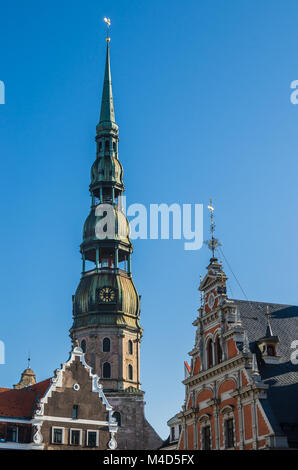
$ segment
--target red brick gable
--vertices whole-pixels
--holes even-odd
[[[29,418],[31,417],[36,406],[37,400],[43,396],[50,385],[50,379],[45,380],[25,389],[18,389],[20,390],[5,388],[0,388],[0,417]]]

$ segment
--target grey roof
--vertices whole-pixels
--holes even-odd
[[[295,350],[291,348],[292,341],[298,340],[298,307],[294,306],[261,302],[246,301],[233,299],[237,306],[243,325],[247,332],[251,351],[256,353],[257,357],[260,374],[263,382],[269,385],[268,394],[268,403],[264,403],[265,409],[277,432],[280,426],[291,441],[298,443],[298,365],[291,362],[291,353]],[[267,325],[266,310],[269,305],[270,319],[273,335],[278,336],[280,341],[277,353],[280,357],[280,364],[265,364],[255,343],[266,335]]]

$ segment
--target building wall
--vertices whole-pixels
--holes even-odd
[[[146,419],[144,410],[145,404],[143,397],[143,394],[125,393],[105,393],[114,410],[120,412],[122,421],[121,425],[118,429],[117,436],[117,448],[121,450],[131,449],[138,450],[151,450],[158,449],[162,444],[162,440],[155,431]]]
[[[92,392],[92,381],[86,369],[81,363],[79,357],[75,357],[74,362],[64,371],[62,387],[57,387],[56,389],[48,399],[48,403],[44,405],[44,416],[48,419],[43,422],[41,429],[45,449],[56,450],[70,448],[86,448],[86,440],[85,438],[87,430],[99,430],[99,445],[96,449],[107,449],[110,436],[108,426],[96,424],[93,423],[96,421],[107,422],[108,416],[106,408],[101,399],[96,392]],[[82,430],[82,444],[79,446],[70,445],[69,432],[70,428]],[[61,445],[52,443],[52,427],[60,427],[64,428],[64,441]],[[78,405],[78,418],[73,420],[73,405]],[[79,384],[79,390],[74,389],[75,384]],[[81,420],[87,420],[87,423],[82,423]]]
[[[124,329],[105,329],[101,328],[100,330],[92,330],[80,331],[80,335],[75,335],[80,344],[83,338],[87,343],[86,356],[86,362],[92,367],[94,371],[101,379],[105,390],[123,390],[132,386],[140,390],[139,367],[140,369],[140,343],[138,339],[137,333],[131,332]],[[108,361],[111,365],[111,379],[107,379],[103,377],[103,364]],[[104,338],[110,338],[111,346],[110,352],[103,352],[103,342]],[[128,369],[129,364],[133,369],[133,380],[129,380]],[[133,354],[129,354],[128,346],[129,339],[133,342]]]

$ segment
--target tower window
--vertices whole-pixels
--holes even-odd
[[[110,339],[108,338],[104,338],[103,341],[103,352],[110,352],[111,348]]]
[[[129,364],[128,367],[128,376],[129,380],[133,380],[133,368],[131,364]]]
[[[87,344],[85,339],[84,338],[81,342],[81,348],[84,354],[85,353],[86,353]]]
[[[268,345],[267,348],[267,352],[268,356],[275,356],[275,350],[274,346],[270,345]]]
[[[133,353],[133,343],[130,339],[128,342],[128,353],[132,355]]]
[[[103,378],[111,378],[111,364],[109,362],[105,362],[103,365],[102,371],[103,373]]]
[[[99,142],[98,145],[98,152],[101,152],[102,148],[102,142]]]
[[[110,145],[108,140],[106,141],[105,142],[105,151],[108,152],[110,148]]]
[[[121,426],[122,420],[120,412],[116,411],[113,414],[113,418],[115,418],[117,423],[120,428]]]
[[[117,143],[113,142],[113,149],[115,153],[116,151],[116,144]]]

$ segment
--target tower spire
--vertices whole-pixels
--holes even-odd
[[[109,33],[109,29],[111,22],[109,18],[104,18],[104,20],[107,25],[107,35],[106,39],[107,43],[105,67],[103,89],[102,96],[100,117],[99,124],[105,127],[115,123],[115,117],[113,101],[112,85],[111,76],[110,59],[109,44],[110,40]]]
[[[210,212],[210,229],[211,239],[206,242],[208,246],[212,253],[212,256],[211,261],[216,260],[215,255],[215,251],[220,245],[220,243],[218,239],[214,237],[215,230],[214,213],[214,207],[212,199],[210,197],[210,203],[208,206],[208,208]]]

